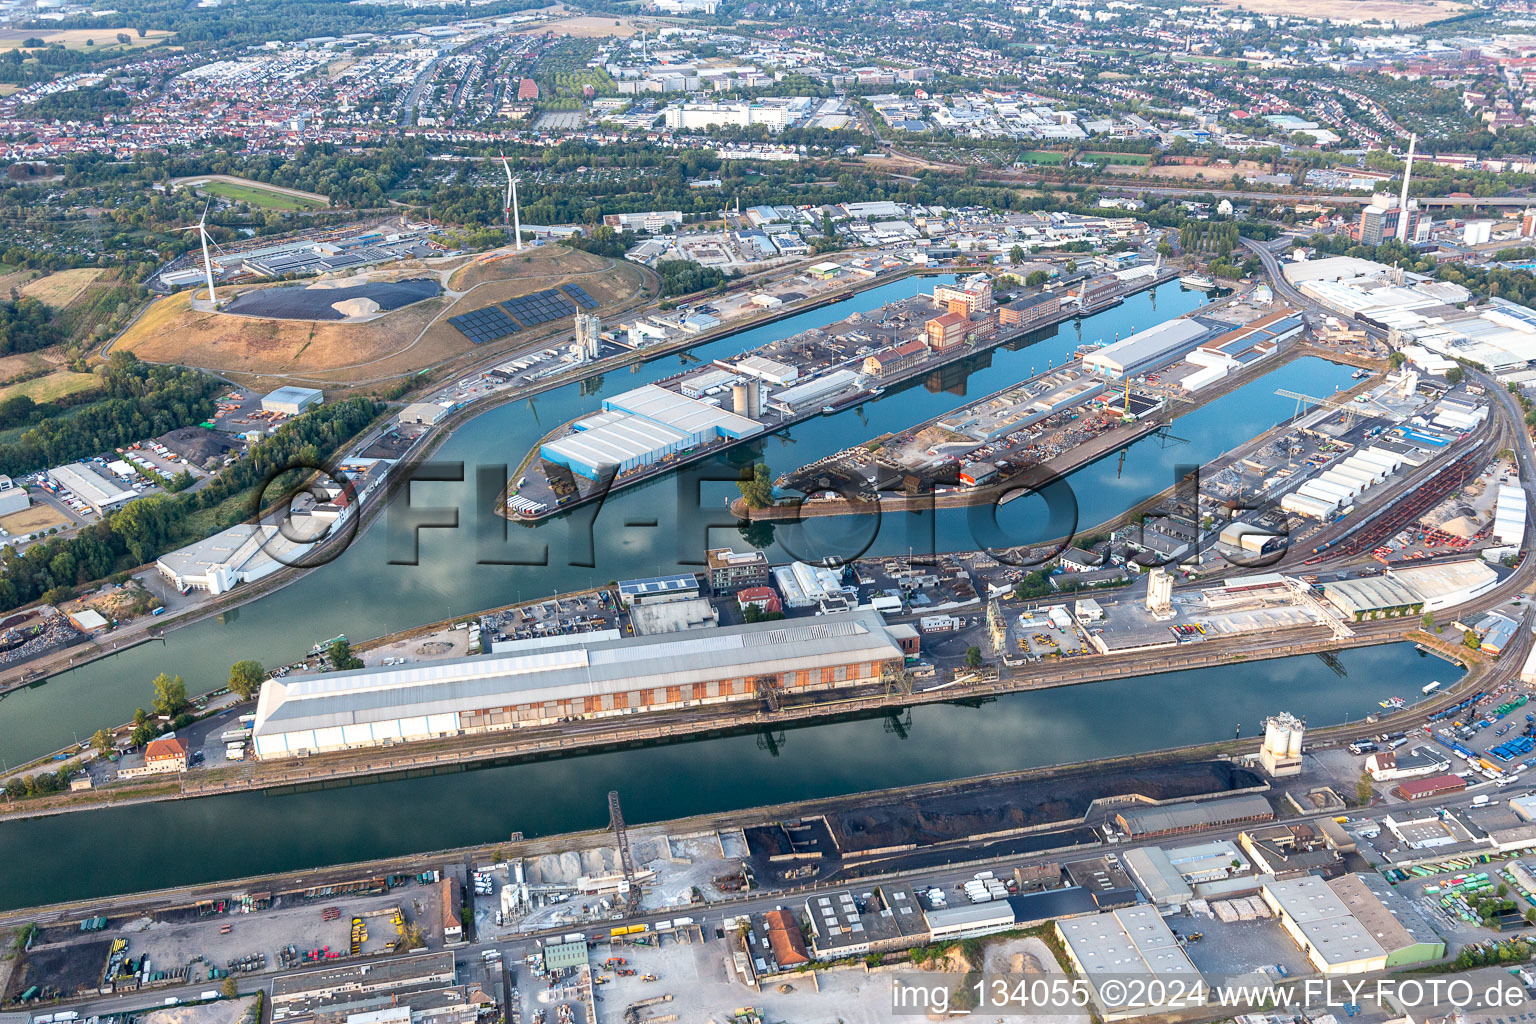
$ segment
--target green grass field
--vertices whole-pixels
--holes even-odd
[[[1046,165],[1058,165],[1064,162],[1066,158],[1066,153],[1052,151],[1026,151],[1020,155],[1019,160],[1025,162]]]
[[[1089,152],[1084,154],[1083,159],[1112,164],[1138,166],[1145,166],[1149,161],[1149,157],[1139,154],[1099,152]]]
[[[237,202],[244,202],[254,207],[282,211],[295,211],[322,208],[325,204],[317,201],[274,191],[255,185],[238,184],[220,181],[212,181],[198,187],[200,192]]]
[[[92,374],[61,370],[50,374],[0,389],[0,401],[18,395],[27,395],[40,405],[65,396],[101,387],[101,379]]]

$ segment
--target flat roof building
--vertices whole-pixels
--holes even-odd
[[[1016,912],[1009,900],[994,900],[977,904],[963,903],[925,911],[931,942],[936,942],[975,937],[1010,930],[1017,924]]]
[[[30,497],[24,487],[16,485],[10,476],[0,474],[0,516],[6,515],[29,508],[31,501]]]
[[[691,572],[672,575],[620,581],[618,587],[620,603],[626,607],[647,602],[679,600],[700,596],[700,585],[697,576]]]
[[[292,386],[283,386],[261,398],[261,407],[264,412],[293,416],[299,415],[321,404],[323,400],[323,394],[321,390]]]
[[[1056,929],[1072,965],[1085,977],[1104,1021],[1115,1021],[1155,1012],[1158,1003],[1132,1005],[1124,998],[1106,998],[1100,987],[1111,979],[1135,978],[1184,985],[1186,994],[1203,978],[1155,906],[1143,905],[1056,922]],[[1148,983],[1143,990],[1149,992],[1159,987]]]
[[[1275,352],[1280,343],[1300,333],[1304,325],[1300,316],[1287,307],[1202,343],[1189,355],[1189,361],[1198,365],[1236,370]]]
[[[279,1021],[383,994],[409,991],[454,984],[457,978],[453,952],[436,952],[395,958],[379,959],[302,971],[279,976],[272,981],[271,1000],[274,1020]]]
[[[763,587],[768,583],[770,568],[766,555],[761,551],[738,552],[728,548],[710,549],[706,554],[707,569],[711,591],[716,594],[731,594],[746,589]]]
[[[1145,368],[1168,362],[1193,350],[1199,342],[1211,333],[1210,329],[1195,320],[1180,317],[1131,335],[1090,353],[1083,358],[1083,365],[1089,370],[1115,379],[1134,374]]]
[[[572,433],[540,445],[543,459],[591,479],[598,479],[605,469],[622,473],[653,465],[671,455],[726,438],[738,439],[759,434],[764,429],[760,423],[703,401],[693,399],[654,385],[646,385],[605,400],[601,412],[575,421]]]
[[[905,657],[876,611],[860,610],[785,622],[755,623],[659,635],[597,640],[575,635],[556,643],[513,641],[504,653],[429,663],[285,677],[264,682],[252,731],[257,754],[264,758],[545,725],[569,718],[594,718],[751,698],[766,688],[800,692],[867,684],[880,679],[888,666],[901,664]]]
[[[409,426],[418,425],[434,425],[447,415],[448,410],[441,405],[434,403],[411,403],[400,412],[396,421],[401,425]]]
[[[849,891],[812,896],[805,905],[810,925],[812,951],[818,959],[837,959],[905,948],[929,941],[929,928],[921,907],[910,889],[899,884],[879,887],[856,895]]]
[[[1289,879],[1265,882],[1260,895],[1315,968],[1326,977],[1363,973],[1437,960],[1445,954],[1445,943],[1409,903],[1363,875],[1346,875],[1328,882],[1312,874]]]
[[[106,478],[84,464],[80,463],[57,467],[47,471],[47,477],[59,489],[69,491],[101,516],[140,497],[139,493]]]
[[[1387,952],[1324,879],[1313,875],[1304,875],[1291,879],[1268,882],[1261,888],[1261,896],[1278,918],[1282,927],[1298,945],[1311,964],[1325,977],[1385,970]]]

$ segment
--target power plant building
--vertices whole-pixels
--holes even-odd
[[[568,718],[598,718],[755,698],[764,689],[805,692],[863,685],[880,680],[889,666],[901,666],[905,657],[877,611],[861,610],[786,622],[781,621],[592,641],[573,636],[552,645],[548,639],[514,642],[503,654],[272,679],[263,684],[252,734],[257,755],[263,759],[547,725]]]

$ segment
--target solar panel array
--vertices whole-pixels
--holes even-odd
[[[449,323],[475,344],[490,342],[517,332],[520,328],[516,323],[495,306],[490,306],[449,318]]]
[[[1254,330],[1249,336],[1251,340],[1258,342],[1271,339],[1302,325],[1302,319],[1298,316],[1290,316],[1261,328]]]
[[[559,292],[553,289],[549,289],[505,301],[500,305],[525,327],[531,327],[572,315],[576,311],[569,300]]]
[[[574,284],[567,284],[562,286],[562,290],[583,309],[597,308],[598,302],[587,293],[581,286]]]

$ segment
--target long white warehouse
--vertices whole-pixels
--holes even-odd
[[[257,755],[263,759],[551,724],[567,718],[595,718],[754,698],[766,689],[799,692],[860,685],[880,680],[888,667],[899,666],[905,656],[877,611],[863,610],[801,619],[585,642],[577,635],[551,646],[547,640],[515,644],[505,653],[437,662],[271,679],[262,685],[253,732]]]
[[[1214,331],[1197,321],[1180,317],[1157,325],[1114,342],[1083,357],[1083,367],[1113,379],[1118,379],[1152,366],[1169,362],[1190,352]]]

